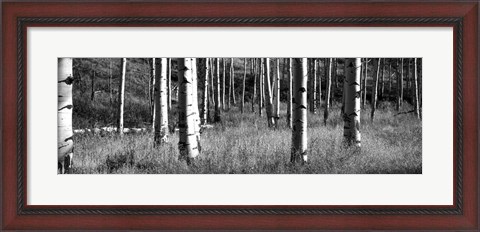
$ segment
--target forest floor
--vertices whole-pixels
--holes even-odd
[[[74,174],[120,173],[127,174],[276,174],[325,174],[416,173],[422,173],[422,123],[412,113],[396,115],[398,113],[390,107],[382,107],[376,111],[374,123],[370,118],[370,108],[362,110],[361,125],[361,149],[345,148],[343,144],[343,125],[339,107],[334,106],[326,127],[323,122],[323,108],[320,113],[308,115],[308,163],[303,165],[290,163],[291,130],[287,126],[285,117],[281,117],[278,129],[268,129],[265,115],[259,118],[258,113],[252,113],[249,106],[246,113],[241,114],[238,107],[222,114],[222,123],[214,124],[212,128],[204,130],[201,136],[201,154],[189,167],[184,160],[178,160],[178,132],[170,136],[169,142],[157,148],[153,148],[153,136],[151,132],[136,134],[127,134],[122,137],[115,134],[75,134]]]

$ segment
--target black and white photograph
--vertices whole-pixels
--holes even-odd
[[[182,57],[152,58],[121,57],[93,58],[86,57],[58,58],[58,174],[422,174],[422,57],[369,57],[321,57],[206,57],[186,58]]]

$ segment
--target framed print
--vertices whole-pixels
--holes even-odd
[[[117,2],[2,2],[2,9],[2,168],[2,230],[70,229],[91,230],[114,229],[241,229],[434,230],[478,230],[478,7],[477,1],[453,2],[288,2]]]

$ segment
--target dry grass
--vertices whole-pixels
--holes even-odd
[[[205,130],[202,135],[201,154],[190,167],[185,162],[178,159],[178,134],[171,135],[169,143],[157,148],[153,148],[153,135],[150,133],[126,135],[122,138],[115,135],[76,135],[75,140],[74,173],[124,173],[145,174],[149,173],[164,174],[176,173],[205,174],[240,174],[244,173],[255,174],[295,173],[320,174],[408,173],[422,173],[422,142],[421,121],[415,118],[413,114],[406,114],[395,116],[391,106],[380,107],[377,112],[375,122],[371,123],[369,110],[363,110],[361,120],[362,146],[361,150],[342,147],[343,124],[341,120],[338,105],[331,112],[327,126],[323,126],[323,114],[308,114],[308,150],[309,162],[304,165],[293,165],[289,162],[290,156],[291,130],[286,127],[285,117],[280,119],[279,129],[271,129],[267,127],[265,116],[261,118],[249,111],[242,115],[237,107],[223,114],[223,123],[214,125],[212,129]]]

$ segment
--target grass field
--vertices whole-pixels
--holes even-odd
[[[127,134],[122,137],[112,134],[81,134],[75,135],[74,173],[81,174],[113,173],[144,174],[150,173],[159,174],[181,173],[190,174],[286,174],[290,173],[305,174],[359,174],[382,173],[422,173],[422,132],[421,121],[412,114],[403,114],[395,116],[396,112],[389,104],[385,104],[376,111],[375,121],[371,122],[369,109],[362,110],[361,125],[362,149],[345,148],[342,144],[343,138],[343,125],[338,104],[333,107],[327,126],[323,125],[323,113],[308,115],[308,163],[303,165],[294,165],[290,163],[291,130],[286,125],[284,104],[282,110],[279,129],[269,129],[264,115],[262,118],[248,110],[242,115],[237,107],[222,115],[222,123],[214,124],[212,128],[204,130],[201,136],[201,154],[190,167],[184,161],[178,160],[178,134],[172,134],[168,143],[153,149],[153,133]],[[405,104],[405,111],[410,110],[409,105]]]

